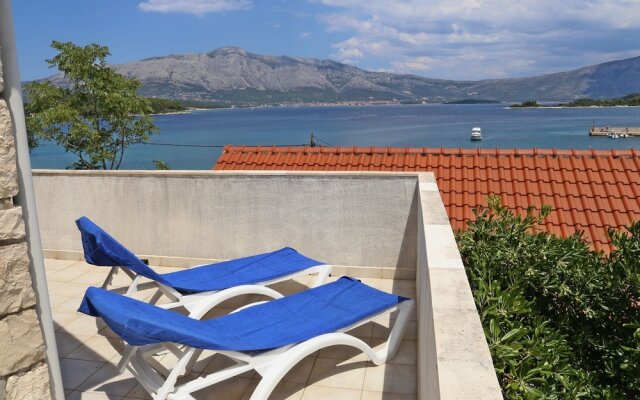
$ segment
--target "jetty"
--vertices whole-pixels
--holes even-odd
[[[589,129],[589,136],[599,136],[634,137],[640,137],[640,127],[608,127],[610,126],[602,127],[598,127],[594,126]]]

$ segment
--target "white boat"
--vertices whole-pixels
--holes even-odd
[[[471,140],[474,141],[482,140],[482,136],[481,129],[480,127],[475,127],[473,128],[472,129],[471,136]]]

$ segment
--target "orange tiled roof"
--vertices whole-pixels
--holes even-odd
[[[553,211],[546,221],[546,228],[551,233],[566,236],[578,230],[584,231],[586,239],[593,242],[595,249],[609,251],[607,231],[609,227],[620,228],[640,218],[640,150],[534,150],[420,148],[336,147],[266,147],[226,146],[214,170],[307,170],[330,171],[434,171],[452,226],[456,229],[463,229],[466,221],[473,218],[472,208],[486,203],[486,197],[493,194],[501,196],[504,205],[517,212],[523,212],[527,206],[539,207],[545,204],[552,205]]]

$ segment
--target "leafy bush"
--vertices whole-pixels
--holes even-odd
[[[610,232],[614,249],[609,255],[591,250],[580,234],[564,238],[545,233],[538,226],[552,210],[544,206],[538,214],[531,208],[521,217],[502,207],[498,198],[489,198],[489,207],[476,210],[476,221],[468,223],[468,229],[458,234],[458,241],[502,389],[506,399],[629,399],[640,398],[640,222],[633,223],[623,232]]]

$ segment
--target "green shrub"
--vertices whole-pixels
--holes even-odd
[[[518,399],[556,398],[561,399],[589,398],[628,399],[640,397],[640,223],[633,223],[623,232],[610,232],[614,249],[610,255],[591,250],[580,234],[565,238],[547,234],[538,226],[551,211],[547,206],[537,213],[530,209],[521,217],[502,207],[498,198],[489,198],[489,207],[476,209],[476,221],[469,223],[466,231],[458,234],[458,242],[505,398]]]

